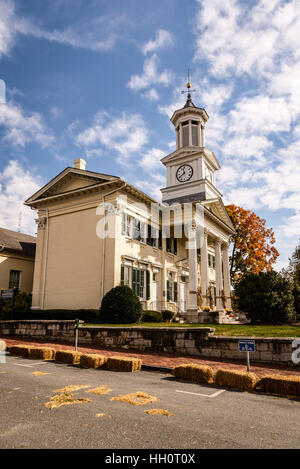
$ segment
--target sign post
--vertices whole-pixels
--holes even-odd
[[[250,340],[246,339],[248,340],[239,340],[238,343],[239,351],[242,352],[246,352],[247,362],[247,370],[250,374],[250,352],[255,352],[255,340]]]
[[[77,319],[75,321],[75,349],[76,352],[78,349],[78,332],[80,321],[81,320]]]

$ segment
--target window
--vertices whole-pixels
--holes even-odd
[[[177,255],[177,238],[166,238],[166,251],[175,255]]]
[[[149,270],[134,268],[136,267],[124,265],[122,263],[121,268],[121,285],[126,285],[133,289],[133,290],[140,299],[145,300],[150,299],[150,272]]]
[[[210,254],[208,254],[208,263],[209,267],[215,269],[215,256],[214,256]]]
[[[9,285],[9,289],[15,288],[19,289],[20,287],[20,280],[21,272],[19,271],[14,270],[10,270]]]
[[[178,300],[178,285],[176,281],[175,283],[175,277],[174,273],[169,273],[168,279],[167,282],[167,301],[177,302]]]
[[[198,122],[194,121],[192,121],[192,145],[197,146],[199,146],[199,137],[198,126]]]
[[[182,130],[182,146],[184,147],[189,145],[189,128],[188,121],[186,121],[182,123],[181,128],[182,126],[181,132]]]

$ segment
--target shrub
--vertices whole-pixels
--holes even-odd
[[[236,286],[235,293],[237,297],[238,308],[245,313],[252,322],[277,323],[281,323],[292,322],[295,318],[293,290],[293,286],[291,282],[280,274],[274,271],[262,272],[258,274],[247,273]]]
[[[14,314],[15,319],[26,320],[73,320],[78,319],[82,320],[86,322],[95,323],[99,323],[99,310],[74,310],[57,309],[53,310],[31,310]]]
[[[34,348],[31,348],[29,351],[29,358],[36,359],[50,360],[54,360],[56,351],[54,349],[47,347],[38,347]]]
[[[136,323],[142,317],[142,306],[140,300],[132,289],[125,285],[120,285],[110,290],[103,298],[100,310],[100,322],[108,324],[129,324]]]
[[[207,366],[200,365],[194,364],[183,364],[173,368],[172,372],[175,377],[176,378],[184,381],[188,381],[197,383],[202,384],[212,384],[214,380],[213,377],[213,371],[211,367]]]
[[[80,367],[85,368],[99,368],[104,366],[107,361],[107,357],[97,354],[82,354],[80,357]]]
[[[140,359],[136,358],[113,356],[115,357],[109,357],[105,364],[105,368],[114,371],[132,372],[139,371],[141,370],[142,362]]]
[[[235,370],[219,369],[215,375],[215,382],[217,386],[238,390],[243,391],[253,391],[259,379],[254,373],[243,372]]]
[[[144,311],[142,317],[142,322],[149,322],[158,323],[162,322],[163,318],[163,314],[161,312],[157,311]]]
[[[163,321],[170,321],[172,320],[174,316],[174,312],[166,310],[164,310],[163,312],[162,310]]]
[[[256,387],[257,390],[269,393],[276,394],[291,396],[295,396],[300,397],[300,376],[292,376],[272,375],[268,375],[261,378]]]
[[[57,350],[55,356],[55,361],[59,363],[74,364],[79,364],[80,362],[80,358],[82,354],[81,352],[62,350]]]
[[[20,319],[19,316],[25,314],[30,314],[30,309],[32,301],[32,295],[24,292],[16,292],[13,314],[14,319]],[[13,300],[3,300],[1,309],[0,314],[0,319],[11,319],[13,306]]]

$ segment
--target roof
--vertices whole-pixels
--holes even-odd
[[[36,237],[21,233],[9,230],[4,228],[0,228],[0,251],[3,249],[7,249],[17,251],[26,254],[34,255],[36,246]]]

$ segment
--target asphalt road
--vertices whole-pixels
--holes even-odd
[[[216,388],[178,382],[170,375],[154,372],[143,371],[133,374],[87,369],[47,362],[36,361],[7,356],[6,363],[0,364],[0,448],[68,449],[142,449],[146,448],[167,449],[277,448],[300,448],[300,400],[295,400],[272,396],[225,391]],[[112,390],[108,395],[87,394],[85,388],[74,392],[74,396],[80,398],[89,398],[92,402],[66,406],[50,410],[43,405],[55,395],[54,390],[71,385],[88,385],[92,388],[105,385]],[[111,397],[141,391],[157,398],[159,402],[154,402],[145,406],[137,406],[127,403],[111,401]],[[143,411],[157,408],[169,411],[173,416],[149,415]],[[37,376],[31,374],[37,370],[48,374]]]

